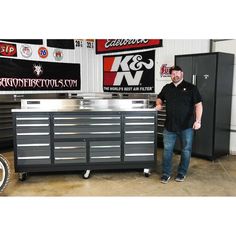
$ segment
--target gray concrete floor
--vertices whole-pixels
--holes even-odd
[[[158,149],[157,164],[156,170],[153,170],[150,177],[143,177],[143,170],[129,170],[121,171],[117,170],[101,171],[93,171],[89,179],[82,179],[82,172],[63,173],[65,172],[30,174],[26,181],[22,182],[18,180],[18,174],[14,172],[14,163],[13,152],[1,152],[9,161],[11,171],[10,183],[0,195],[5,196],[236,196],[236,156],[225,156],[218,159],[214,162],[194,157],[191,160],[189,171],[185,182],[181,183],[175,182],[174,178],[179,160],[179,156],[174,154],[173,163],[173,176],[168,184],[164,184],[160,183],[161,167],[161,160],[162,150]]]

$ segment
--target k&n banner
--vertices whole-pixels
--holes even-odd
[[[136,93],[153,93],[155,90],[154,78],[155,60],[155,50],[151,50],[153,51],[148,51],[144,52],[128,54],[108,56],[103,56],[103,88],[104,92],[108,92],[129,93],[129,92]]]

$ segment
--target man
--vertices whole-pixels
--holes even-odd
[[[168,183],[171,177],[172,167],[172,161],[173,151],[177,137],[179,137],[181,142],[181,159],[178,168],[178,173],[175,179],[178,182],[183,182],[186,176],[190,161],[191,156],[193,135],[193,130],[197,130],[201,128],[201,119],[203,110],[201,97],[197,87],[190,83],[184,81],[183,76],[183,71],[179,66],[175,66],[170,69],[172,83],[165,85],[162,89],[156,101],[156,110],[162,110],[164,101],[166,104],[166,116],[165,127],[163,133],[163,139],[164,147],[162,167],[162,172],[161,183]]]

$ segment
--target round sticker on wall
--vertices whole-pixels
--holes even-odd
[[[53,53],[53,55],[56,61],[61,61],[63,58],[63,51],[59,49],[55,49]]]
[[[22,45],[20,49],[21,55],[26,58],[29,58],[32,54],[32,50],[30,46],[28,45]]]
[[[43,47],[41,47],[38,49],[38,53],[39,57],[44,58],[46,58],[48,56],[48,52],[47,48]]]

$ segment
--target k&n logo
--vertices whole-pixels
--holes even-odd
[[[128,86],[137,86],[139,85],[145,71],[148,70],[152,69],[154,66],[154,61],[153,59],[145,58],[145,60],[141,54],[132,54],[134,55],[129,55],[121,56],[123,55],[112,57],[104,57],[104,85],[107,86],[120,86],[123,84],[122,83],[126,82]]]

